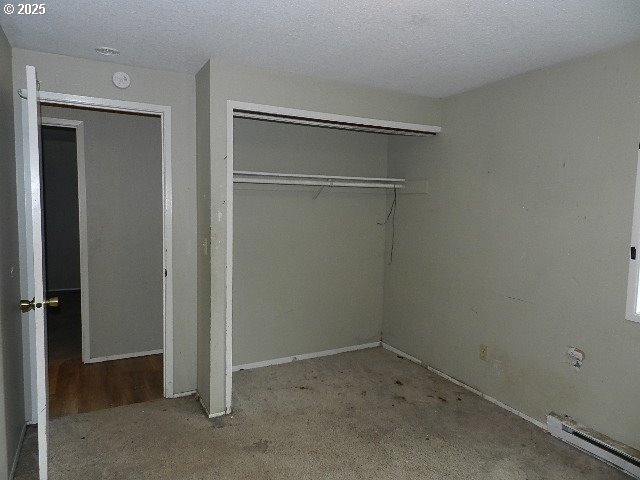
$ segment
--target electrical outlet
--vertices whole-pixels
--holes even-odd
[[[479,352],[479,356],[480,360],[485,361],[485,362],[488,361],[488,348],[486,345],[482,344],[480,346]]]

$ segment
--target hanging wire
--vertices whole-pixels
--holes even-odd
[[[324,190],[325,186],[324,185],[320,187],[320,188],[315,195],[314,194],[313,200],[316,200],[322,192]]]
[[[397,189],[398,188],[394,187],[394,198],[389,211],[386,218],[384,222],[377,222],[378,226],[386,225],[391,217],[392,223],[392,235],[390,253],[390,257],[388,265],[391,265],[393,258],[395,238],[395,218],[397,202]]]

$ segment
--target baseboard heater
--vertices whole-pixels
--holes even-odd
[[[549,433],[563,441],[580,449],[621,470],[635,478],[640,480],[640,451],[582,425],[574,421],[571,417],[550,413],[547,417],[547,424]]]

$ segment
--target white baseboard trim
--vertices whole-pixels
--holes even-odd
[[[208,409],[204,403],[201,396],[199,394],[198,396],[198,400],[204,411],[206,416],[210,419],[223,416],[230,412],[225,411],[219,412],[210,413]]]
[[[172,397],[170,398],[178,398],[185,397],[193,395],[197,393],[195,389],[191,391],[182,392],[178,393],[174,393]]]
[[[90,358],[89,360],[83,363],[96,363],[123,359],[130,358],[153,355],[162,354],[164,349],[162,349],[147,351],[137,352],[107,356]]]
[[[364,344],[356,345],[334,349],[317,352],[303,354],[250,363],[233,366],[232,370],[235,372],[241,370],[246,370],[288,363],[300,360],[315,358],[334,355],[347,352],[365,349],[379,347],[381,343],[380,341]]]
[[[13,480],[17,467],[17,466],[24,441],[26,430],[28,423],[25,423],[23,426],[18,443],[17,449],[13,460],[12,465],[9,476],[9,480]]]
[[[394,347],[384,342],[381,342],[381,346],[385,349],[390,351],[419,365],[422,365],[422,361],[417,358],[410,355]]]
[[[382,342],[382,347],[426,368],[437,375],[455,384],[464,388],[469,391],[494,404],[516,415],[525,420],[546,431],[548,426],[546,424],[531,417],[476,389],[430,366],[423,363],[417,358],[407,354],[396,348]]]
[[[205,413],[205,415],[209,418],[211,418],[210,414],[200,395],[197,396],[198,400]]]
[[[496,405],[516,415],[542,429],[546,431],[547,429],[546,424],[531,417],[478,390],[446,374],[430,366],[425,366],[428,370],[444,378],[453,383],[466,389],[471,392]]]

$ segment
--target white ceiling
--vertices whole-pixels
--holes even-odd
[[[0,22],[13,47],[105,60],[94,52],[95,47],[106,45],[120,49],[122,53],[112,61],[138,66],[194,73],[211,57],[227,59],[233,62],[436,97],[442,97],[497,80],[640,39],[640,0],[287,0],[277,1],[253,0],[112,0],[108,1],[60,0],[47,2],[45,16],[0,15]]]

